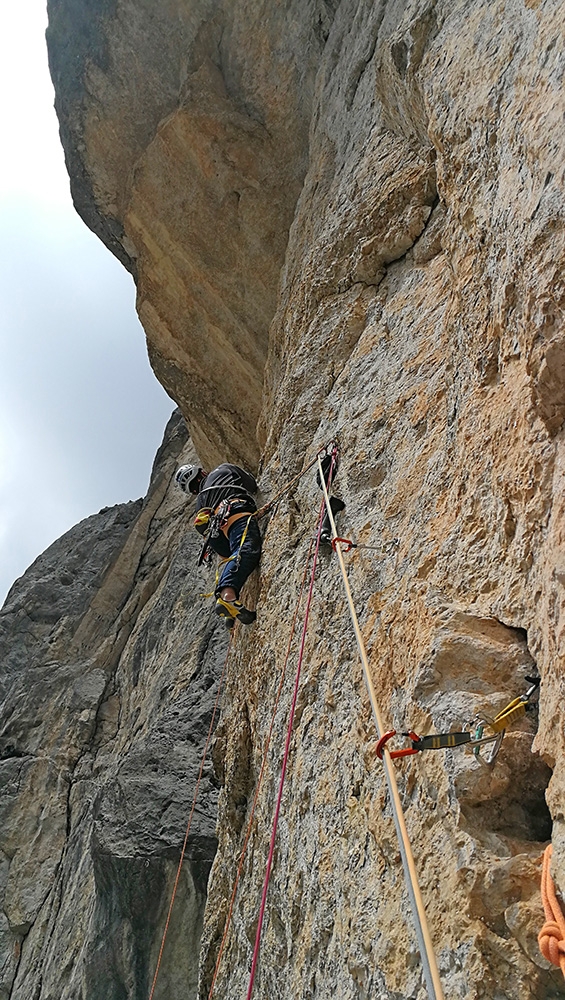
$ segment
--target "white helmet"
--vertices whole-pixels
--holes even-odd
[[[198,465],[183,465],[176,471],[175,481],[184,492],[194,493],[198,492],[197,485],[200,476],[203,470]]]

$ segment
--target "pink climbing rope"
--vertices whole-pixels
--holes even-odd
[[[252,832],[256,808],[268,760],[268,754],[274,730],[278,708],[282,692],[294,637],[295,629],[307,577],[308,569],[315,541],[315,536],[310,542],[292,622],[284,661],[272,713],[270,726],[264,748],[261,766],[251,807],[248,824],[241,852],[227,915],[207,1000],[212,1000],[213,995],[230,927],[238,887],[246,855],[247,848]]]
[[[248,989],[246,1000],[251,1000],[260,948],[262,928],[273,858],[284,784],[288,761],[303,658],[318,555],[325,502],[322,502],[318,522],[316,544],[300,645],[293,695],[290,712],[280,780],[271,836],[270,845],[260,907]],[[333,455],[329,477],[330,482],[335,459]]]

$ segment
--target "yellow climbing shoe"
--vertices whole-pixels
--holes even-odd
[[[218,598],[216,602],[215,609],[216,614],[221,617],[234,619],[239,621],[243,624],[252,624],[256,619],[256,612],[248,609],[238,600],[228,601]]]

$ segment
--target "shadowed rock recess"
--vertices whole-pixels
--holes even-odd
[[[77,211],[134,274],[152,365],[189,424],[194,446],[204,464],[231,458],[259,470],[263,498],[271,496],[331,437],[340,439],[340,533],[372,547],[345,556],[383,714],[389,727],[423,733],[460,728],[478,716],[492,716],[541,674],[540,705],[509,729],[493,767],[458,749],[422,754],[398,762],[399,784],[446,997],[452,1000],[554,1000],[565,995],[564,978],[539,955],[541,852],[552,839],[554,881],[565,892],[565,622],[564,15],[561,0],[222,0],[49,0],[48,44],[63,142]],[[14,585],[1,615],[0,1000],[147,999],[226,638],[197,594],[211,585],[195,564],[199,541],[190,534],[189,506],[171,485],[175,465],[195,454],[178,413],[167,430],[146,500],[101,512],[64,536]],[[324,552],[316,580],[255,993],[266,1000],[423,1000],[427,997],[371,715],[334,555]],[[213,756],[208,767],[155,999],[208,998],[285,656],[292,616],[321,497],[311,473],[284,499],[266,525],[262,565],[245,596],[258,610],[257,624],[236,634]],[[214,996],[231,1000],[246,994],[297,652],[292,653]]]

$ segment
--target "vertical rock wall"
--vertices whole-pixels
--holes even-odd
[[[338,483],[346,506],[341,532],[382,551],[356,550],[348,557],[353,588],[385,717],[397,730],[446,731],[495,712],[528,687],[525,675],[542,672],[540,729],[535,711],[509,733],[493,769],[458,750],[419,756],[399,766],[402,793],[447,997],[500,998],[563,995],[562,979],[539,955],[536,936],[543,921],[538,888],[541,850],[553,832],[557,880],[565,886],[562,852],[563,750],[560,553],[563,374],[560,366],[563,280],[563,12],[559,5],[341,3],[318,72],[310,145],[310,163],[290,237],[277,314],[273,320],[262,424],[267,473],[273,486],[335,434],[343,451]],[[257,993],[270,996],[419,997],[424,994],[397,849],[359,667],[335,561],[326,556],[321,567],[265,932]],[[247,682],[233,691],[234,709],[225,719],[228,761],[240,754],[236,719],[247,717],[254,751],[249,768],[249,794],[257,779],[294,599],[319,496],[312,482],[303,484],[269,529],[263,562],[258,624],[242,653]],[[255,825],[217,997],[243,994],[246,985],[284,733],[281,710],[266,789]],[[242,835],[226,819],[234,792],[228,781],[220,801],[220,845],[210,887],[201,996],[205,997]]]
[[[203,572],[194,570],[199,544],[187,530],[187,503],[170,482],[178,461],[195,457],[182,420],[176,413],[169,424],[146,500],[107,509],[79,524],[46,551],[13,587],[0,614],[0,901],[0,998],[14,1000],[118,1000],[148,996],[193,792],[226,649],[226,636],[197,595],[210,586]],[[215,829],[217,783],[209,765],[205,771],[167,945],[166,961],[155,998],[195,996],[200,937],[208,874],[216,846]]]
[[[138,275],[139,306],[156,372],[189,417],[202,460],[230,457],[253,464],[258,414],[264,495],[272,494],[330,437],[340,439],[341,532],[374,548],[352,550],[347,561],[385,719],[398,730],[444,731],[494,713],[527,687],[526,674],[542,673],[540,706],[509,731],[494,768],[458,750],[417,756],[399,765],[401,791],[447,997],[492,1000],[565,996],[562,977],[538,953],[540,851],[553,838],[555,880],[564,888],[562,648],[564,347],[563,342],[563,10],[558,0],[344,0],[340,2],[147,5],[141,0],[97,4],[94,12],[77,0],[51,0],[50,50],[63,137],[79,210]],[[18,792],[23,767],[44,787],[33,754],[53,757],[57,725],[38,731],[36,710],[7,707],[8,833],[4,850],[5,914],[17,948],[6,959],[13,999],[98,995],[144,997],[180,831],[184,765],[193,768],[178,708],[208,704],[191,678],[223,642],[182,601],[185,588],[180,502],[163,491],[164,514],[139,512],[143,529],[113,527],[108,551],[118,554],[123,539],[143,539],[134,574],[110,571],[65,639],[55,673],[61,702],[80,687],[66,770],[48,771],[54,846],[30,853],[39,818]],[[272,998],[422,998],[425,994],[381,767],[373,754],[375,737],[335,560],[328,551],[321,556],[267,914],[257,994]],[[280,681],[292,615],[320,498],[312,474],[281,503],[267,527],[261,572],[246,594],[258,607],[258,624],[237,636],[208,791],[211,809],[219,781],[218,851],[209,882],[198,994],[207,997]],[[219,1000],[245,995],[296,653],[285,681],[215,996]],[[201,855],[195,853],[161,990],[173,998],[195,985],[183,926],[198,938],[203,883],[197,863],[210,864],[214,842],[210,822],[203,819]],[[108,725],[108,771],[96,771],[100,755],[92,716]],[[66,619],[59,609],[40,631],[45,638]],[[166,755],[153,753],[166,717]],[[73,36],[79,14],[88,27],[79,45]],[[39,865],[43,895],[30,887]],[[40,653],[38,679],[52,654]]]
[[[289,228],[307,164],[309,119],[316,67],[331,21],[335,0],[297,0],[281,7],[262,0],[181,0],[157,5],[151,0],[50,0],[48,41],[57,108],[75,205],[86,222],[137,277],[137,309],[147,334],[151,361],[158,377],[190,421],[195,446],[205,464],[217,462],[226,452],[250,464],[257,461],[256,427],[268,338]]]

